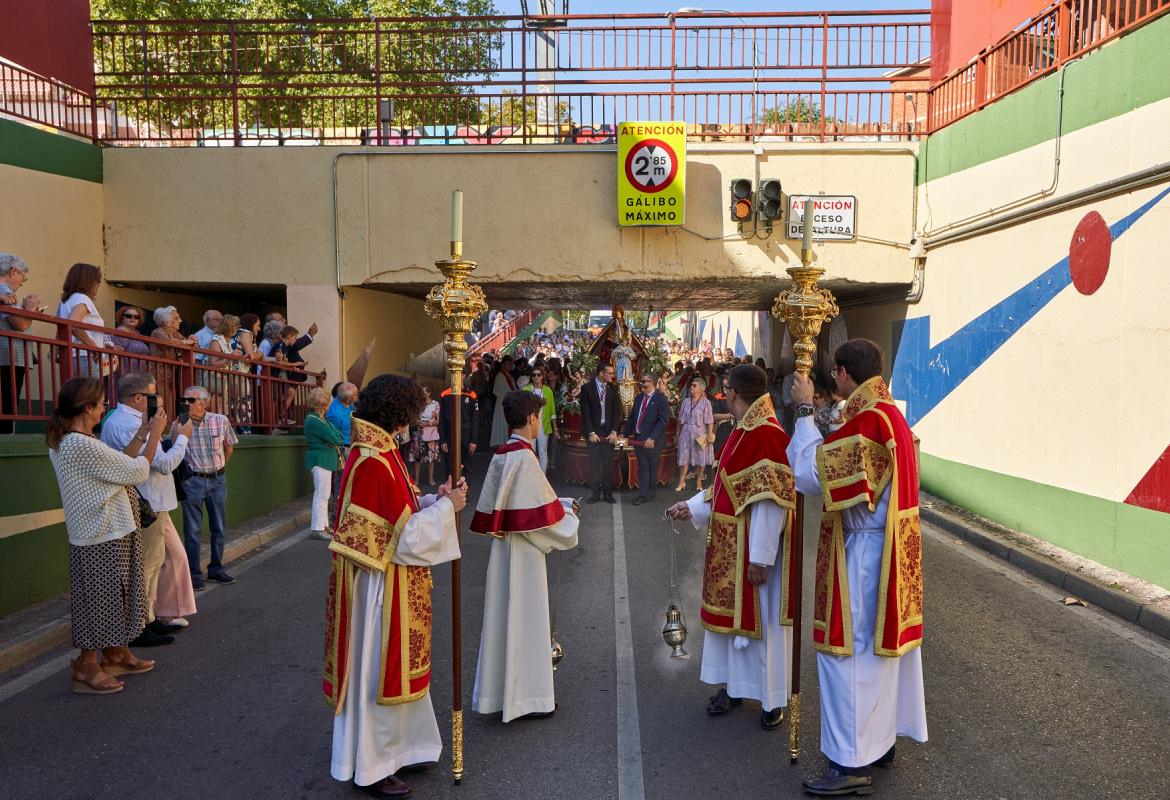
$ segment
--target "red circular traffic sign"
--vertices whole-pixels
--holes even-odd
[[[676,152],[666,143],[658,139],[646,139],[640,141],[631,148],[627,155],[624,166],[626,178],[633,187],[644,193],[656,193],[665,189],[673,183],[678,171],[679,161]]]

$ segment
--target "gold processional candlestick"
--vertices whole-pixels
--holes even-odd
[[[777,295],[771,315],[786,324],[795,354],[795,370],[808,377],[815,363],[816,341],[824,324],[838,315],[839,310],[833,293],[816,285],[825,269],[813,265],[812,239],[814,210],[814,202],[810,199],[805,202],[801,265],[786,269],[795,286]],[[804,497],[797,491],[792,535],[796,537],[792,567],[795,604],[793,616],[792,694],[789,704],[789,761],[795,765],[799,756],[800,682],[804,518]]]
[[[429,316],[439,322],[443,329],[446,373],[452,393],[452,412],[450,454],[453,484],[461,473],[461,434],[463,371],[468,344],[466,338],[476,320],[488,310],[483,290],[469,281],[477,263],[462,258],[462,192],[456,189],[453,193],[450,258],[434,262],[444,278],[444,282],[431,288],[425,300],[425,307]],[[455,783],[460,783],[464,775],[461,668],[461,559],[452,561],[452,637],[453,645],[452,770]],[[456,513],[456,534],[461,530],[460,515]]]

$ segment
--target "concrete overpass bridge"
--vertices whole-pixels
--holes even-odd
[[[799,259],[799,241],[786,238],[781,219],[773,230],[740,231],[728,215],[728,184],[734,178],[778,178],[789,193],[856,196],[857,239],[818,245],[818,258],[826,268],[825,282],[846,305],[905,298],[916,278],[910,246],[915,233],[917,148],[914,142],[693,144],[688,149],[684,227],[619,228],[615,146],[367,148],[206,148],[110,149],[105,152],[105,245],[111,278],[130,287],[165,287],[181,275],[227,290],[285,284],[291,319],[311,317],[340,334],[337,365],[349,355],[345,339],[377,334],[385,347],[426,332],[433,344],[438,334],[422,312],[421,297],[439,279],[433,263],[448,251],[450,189],[461,188],[465,194],[464,252],[480,264],[475,276],[495,308],[603,307],[619,301],[632,308],[767,309],[787,279],[784,269]],[[421,340],[409,350],[422,353]]]

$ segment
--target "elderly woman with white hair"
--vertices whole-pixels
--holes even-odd
[[[180,314],[175,306],[163,306],[155,309],[153,316],[156,327],[151,333],[152,341],[150,345],[151,355],[175,361],[182,361],[184,349],[174,345],[190,345],[194,343],[193,337],[185,337],[179,332],[182,321]],[[182,386],[181,370],[183,366],[175,365],[169,368],[159,363],[155,369],[159,382],[157,389],[160,394],[168,398],[176,397],[178,391],[176,387]]]
[[[18,338],[12,337],[6,332],[25,333],[31,325],[31,319],[0,312],[0,414],[13,416],[16,412],[28,368],[36,359],[28,350],[28,346]],[[13,306],[29,311],[37,311],[41,305],[41,299],[35,294],[29,294],[19,301],[16,294],[27,279],[29,270],[27,263],[15,254],[0,252],[0,309],[6,306]],[[0,419],[0,433],[13,433],[15,424],[14,419]]]
[[[307,402],[308,412],[304,425],[304,435],[307,447],[305,465],[312,475],[314,488],[311,517],[311,535],[317,539],[328,540],[332,538],[329,528],[329,500],[332,489],[332,475],[340,469],[340,449],[346,445],[346,440],[338,429],[324,417],[332,399],[330,393],[322,387],[314,387],[309,393]]]
[[[695,467],[696,490],[701,491],[705,477],[705,468],[714,462],[713,444],[715,439],[713,408],[706,394],[707,383],[700,377],[695,377],[690,382],[688,395],[681,402],[678,417],[677,453],[679,469],[679,479],[675,491],[685,490],[689,467]]]

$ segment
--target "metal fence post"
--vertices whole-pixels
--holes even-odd
[[[527,16],[522,21],[520,42],[521,40],[522,60],[521,114],[522,122],[522,141],[526,146],[529,142],[529,136],[527,126],[527,98],[528,94],[527,83],[528,78],[527,71]]]
[[[378,132],[378,144],[383,146],[387,144],[386,140],[389,136],[384,136],[384,128],[388,129],[389,125],[384,126],[381,111],[382,89],[381,60],[380,20],[375,20],[374,34],[375,38],[375,61],[374,65],[375,97],[374,109],[375,115],[375,127]]]
[[[233,112],[233,137],[234,145],[238,147],[241,143],[241,137],[239,123],[238,73],[237,31],[235,21],[229,24],[232,65],[231,82],[231,88]]]
[[[670,17],[671,33],[671,57],[670,80],[670,120],[675,120],[676,82],[676,72],[677,64],[676,47],[677,21],[675,16],[671,13]]]
[[[825,140],[827,120],[827,111],[826,107],[827,93],[828,71],[827,63],[828,57],[829,18],[825,13],[822,17],[822,67],[820,99],[820,113],[821,119],[820,142]]]

